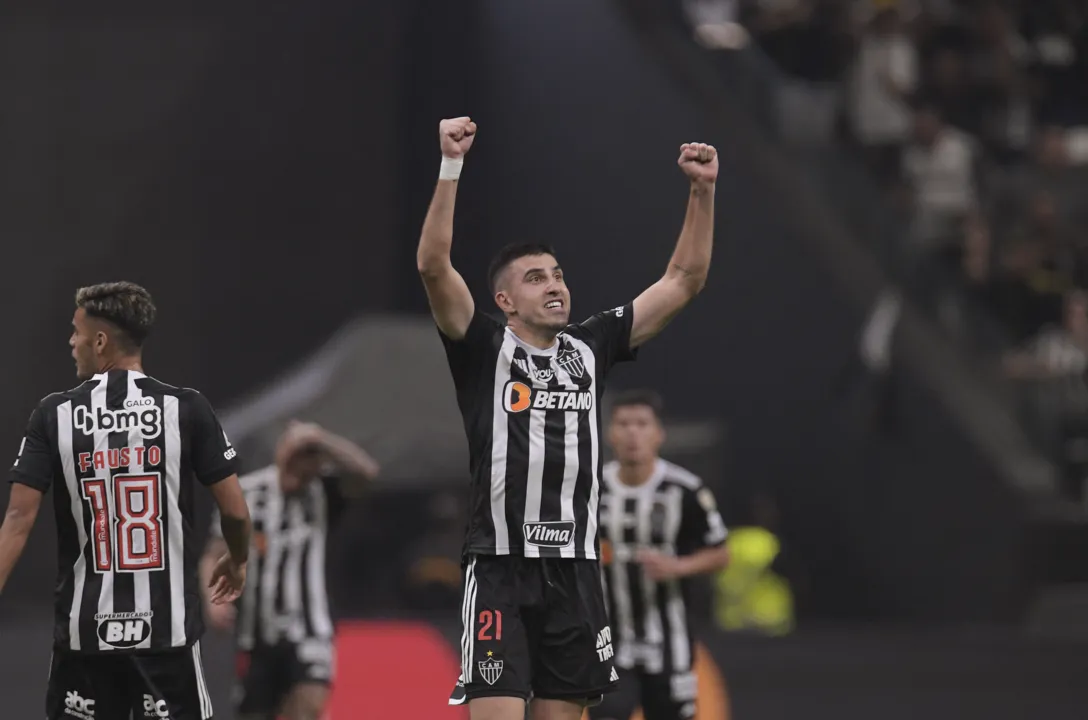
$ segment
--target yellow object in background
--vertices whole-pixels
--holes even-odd
[[[793,595],[788,582],[772,570],[771,566],[781,549],[780,541],[774,534],[762,527],[747,526],[733,529],[727,540],[730,556],[730,564],[715,576],[715,613],[719,627],[726,630],[753,630],[772,635],[782,635],[791,631],[794,623]]]

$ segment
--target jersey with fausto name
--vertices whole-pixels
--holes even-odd
[[[464,549],[466,553],[592,559],[598,558],[597,524],[601,461],[600,405],[606,376],[615,364],[635,358],[630,342],[633,310],[630,304],[567,326],[547,350],[526,345],[510,328],[477,310],[463,338],[455,341],[441,334],[456,388],[469,445],[471,476],[470,518]]]
[[[9,481],[52,493],[58,536],[58,579],[56,584],[54,647],[83,653],[159,651],[192,645],[203,633],[197,565],[202,545],[193,528],[194,478],[207,487],[235,474],[236,454],[207,400],[197,391],[169,386],[135,371],[117,370],[97,375],[76,388],[44,398],[32,414]]]

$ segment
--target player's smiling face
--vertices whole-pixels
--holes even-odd
[[[553,255],[542,254],[521,257],[511,262],[504,272],[501,286],[498,290],[496,300],[507,315],[516,315],[519,321],[528,326],[558,332],[568,324],[570,313],[570,294],[565,282],[563,272]]]

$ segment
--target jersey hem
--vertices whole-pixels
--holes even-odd
[[[21,484],[44,493],[49,489],[50,481],[39,481],[26,474],[22,473],[17,470],[13,470],[9,475],[8,480],[9,484]]]
[[[527,556],[522,548],[513,547],[497,548],[490,546],[485,548],[477,548],[469,547],[465,549],[464,555],[517,556],[527,557],[529,559],[539,559],[550,558],[566,560],[598,560],[600,555],[596,552],[590,553],[583,552],[572,557],[565,557],[557,553],[548,552],[546,553],[542,551],[539,556]]]
[[[184,645],[155,648],[122,648],[103,650],[99,648],[74,650],[68,645],[53,642],[53,651],[74,655],[98,656],[115,655],[158,655],[187,651],[201,639],[198,637],[187,641]]]

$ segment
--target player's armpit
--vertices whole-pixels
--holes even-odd
[[[0,590],[1,592],[10,574],[22,553],[28,536],[36,520],[42,499],[42,492],[27,485],[17,482],[11,484],[11,492],[3,523],[0,527]]]
[[[445,336],[452,340],[462,340],[465,336],[475,311],[473,298],[463,278],[450,264],[438,267],[420,268],[420,274],[424,284],[432,314],[439,328]]]
[[[637,347],[660,333],[675,316],[694,298],[697,293],[690,284],[668,274],[640,294],[633,302],[633,313],[630,343],[630,347]]]

